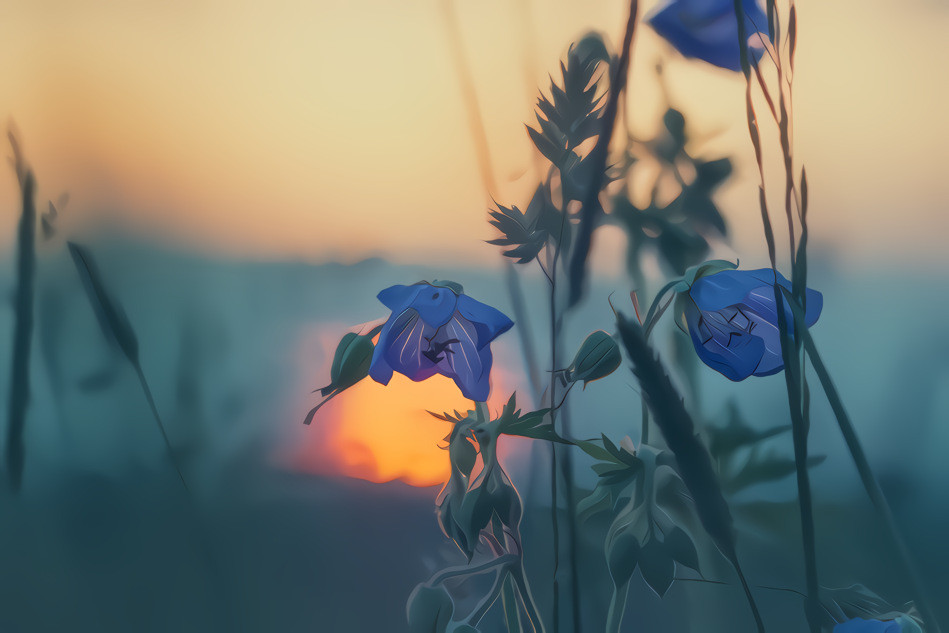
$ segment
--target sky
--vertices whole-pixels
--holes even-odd
[[[443,0],[274,0],[265,4],[229,1],[12,0],[3,4],[0,32],[0,113],[13,122],[39,179],[41,199],[71,193],[62,221],[66,231],[117,223],[197,250],[251,258],[354,261],[375,254],[410,263],[434,257],[496,265],[500,258],[484,240],[494,236],[484,219],[490,203],[479,174],[466,107],[452,60]],[[875,0],[798,1],[800,29],[795,87],[796,152],[808,169],[813,240],[858,265],[882,255],[924,265],[944,261],[942,242],[949,182],[942,173],[949,159],[949,124],[945,122],[948,4],[934,0],[912,0],[897,4]],[[454,6],[487,132],[499,202],[524,205],[532,184],[534,156],[523,124],[532,118],[533,100],[571,41],[596,28],[618,43],[628,6],[623,1],[455,0]],[[641,28],[634,46],[629,113],[634,132],[647,138],[655,130],[664,102],[653,67],[663,60],[669,100],[687,115],[695,155],[736,155],[739,175],[719,197],[734,231],[733,252],[753,260],[765,258],[750,149],[744,120],[741,77],[678,56],[647,28]],[[18,213],[13,173],[0,179],[0,240],[9,246]],[[623,242],[614,235],[602,242],[601,259],[622,262],[612,254]]]

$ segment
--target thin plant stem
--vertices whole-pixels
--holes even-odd
[[[863,485],[870,500],[882,520],[884,528],[896,549],[910,582],[910,588],[916,598],[917,605],[926,624],[926,630],[932,633],[940,633],[940,628],[928,596],[908,548],[900,533],[888,502],[870,466],[854,427],[809,331],[805,328],[802,336],[805,350],[829,402]]]
[[[607,616],[606,633],[619,633],[625,612],[626,605],[628,597],[629,580],[618,587],[614,587],[609,606]]]
[[[444,582],[451,579],[463,576],[471,576],[492,571],[499,567],[503,569],[512,565],[518,561],[519,557],[513,554],[504,554],[478,565],[470,565],[450,567],[442,570],[433,575],[427,582],[430,587]]]
[[[522,606],[534,632],[535,633],[545,633],[545,628],[542,620],[536,607],[530,587],[526,578],[522,560],[520,566],[514,569],[510,572],[510,576],[513,580],[517,588],[521,601]]]
[[[17,284],[15,298],[15,316],[9,404],[6,453],[9,482],[13,491],[20,491],[25,458],[24,435],[26,416],[29,400],[29,383],[30,361],[34,321],[34,305],[36,260],[35,256],[36,240],[35,177],[23,162],[15,135],[10,131],[9,137],[15,156],[15,167],[22,195],[22,211],[17,232]]]
[[[162,436],[169,459],[175,470],[185,490],[191,492],[186,481],[164,425],[158,412],[152,393],[140,364],[136,362],[134,368],[147,402]]]
[[[506,583],[508,577],[507,574],[499,573],[496,577],[491,589],[478,604],[468,617],[467,622],[473,626],[477,626],[495,603],[501,592],[502,585]]]
[[[560,546],[558,479],[559,475],[558,462],[558,452],[556,444],[551,442],[550,476],[551,515],[552,527],[553,567],[552,582],[552,626],[553,633],[559,633],[559,608],[560,588],[559,584]],[[557,373],[558,365],[557,360],[557,340],[558,336],[556,296],[557,284],[557,259],[559,252],[559,245],[555,252],[550,272],[550,289],[549,306],[550,328],[551,370],[548,393],[551,410],[549,415],[552,428],[556,431],[557,409],[552,408],[556,399]]]
[[[521,633],[523,629],[521,625],[520,611],[516,595],[516,589],[510,574],[504,574],[501,593],[504,619],[508,633]]]
[[[771,267],[775,276],[773,291],[777,307],[777,315],[791,418],[797,480],[807,590],[808,596],[805,607],[805,613],[811,633],[820,633],[817,563],[810,482],[807,464],[807,438],[808,434],[802,400],[801,359],[797,343],[791,341],[788,334],[787,317],[782,307],[784,302],[777,276],[776,246],[765,193],[765,177],[762,146],[753,103],[751,69],[752,62],[748,54],[744,12],[742,0],[734,0],[734,9],[737,25],[741,66],[746,82],[746,105],[749,133],[755,153],[759,174],[759,202]],[[768,0],[769,30],[772,41],[777,35],[774,0]],[[782,141],[786,163],[789,151],[784,139],[786,126],[783,121],[786,114],[781,90],[782,116]],[[792,265],[794,260],[794,233],[793,218],[788,210]],[[744,587],[748,590],[744,578],[740,575]],[[775,60],[776,64],[780,70],[780,60]]]
[[[569,306],[576,305],[582,297],[587,259],[591,248],[593,232],[599,211],[598,198],[604,182],[609,146],[613,134],[619,103],[619,98],[626,85],[632,43],[638,18],[639,0],[631,0],[620,56],[611,80],[608,98],[603,111],[600,134],[588,158],[591,163],[591,178],[582,201],[577,238],[569,268],[570,285]]]

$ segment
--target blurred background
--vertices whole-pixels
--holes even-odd
[[[415,584],[460,556],[437,529],[432,502],[448,471],[444,424],[424,412],[468,406],[451,382],[394,380],[387,389],[368,380],[330,403],[310,428],[302,425],[342,333],[388,315],[374,295],[388,285],[436,278],[460,281],[468,293],[511,314],[502,261],[486,218],[492,201],[525,206],[536,184],[534,151],[524,126],[570,44],[593,29],[618,45],[628,5],[623,2],[381,0],[253,3],[14,0],[5,4],[0,27],[0,113],[8,118],[37,177],[39,211],[60,198],[56,238],[40,243],[23,484],[19,494],[0,491],[0,631],[402,631],[405,601]],[[949,617],[949,552],[942,541],[948,527],[949,345],[946,263],[949,127],[944,116],[949,6],[939,0],[802,2],[794,83],[796,155],[807,165],[810,194],[810,285],[824,293],[824,312],[814,332],[943,617]],[[626,116],[634,136],[651,139],[669,105],[685,114],[692,156],[733,158],[734,175],[714,196],[729,225],[729,240],[714,240],[711,255],[758,268],[767,264],[740,76],[681,57],[646,27],[635,41]],[[811,450],[828,457],[814,472],[822,582],[838,586],[860,581],[898,603],[911,598],[867,502],[825,400],[814,391]],[[803,587],[793,481],[784,480],[746,490],[735,505],[770,518],[769,531],[744,530],[739,540],[757,584]],[[744,608],[739,590],[679,583],[662,599],[632,583],[629,631],[742,631],[726,615]],[[62,239],[86,243],[138,336],[141,366],[192,490],[184,495],[134,370],[105,339]],[[597,233],[589,300],[567,322],[566,347],[572,351],[591,329],[612,327],[607,296],[629,294],[625,233],[611,226]],[[541,580],[548,574],[544,453],[526,440],[501,446],[502,459],[525,500],[528,569]],[[637,437],[640,399],[621,371],[573,398],[576,436]],[[735,384],[700,366],[699,407],[712,417],[736,397],[748,422],[762,428],[789,421],[781,375]],[[0,179],[0,292],[13,297],[20,199],[16,176],[10,168]],[[491,406],[498,409],[514,389],[525,404],[531,401],[515,332],[498,340]],[[544,276],[531,269],[522,278],[536,340],[546,333]],[[0,308],[0,401],[9,402],[14,310]],[[761,590],[775,630],[793,632],[799,597]],[[469,119],[474,104],[484,122],[495,190],[487,192]],[[585,574],[604,574],[601,525],[581,544]],[[589,630],[599,630],[609,593],[585,595]],[[451,50],[460,43],[477,97],[467,100]],[[654,290],[667,274],[655,257],[643,264]],[[578,482],[591,488],[589,462],[577,457]],[[791,455],[790,436],[773,439],[774,450]],[[714,564],[708,576],[735,581]]]

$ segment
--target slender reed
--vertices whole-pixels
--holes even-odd
[[[771,266],[775,274],[774,290],[782,352],[785,369],[784,373],[791,417],[804,556],[807,593],[805,612],[811,633],[820,633],[819,591],[814,523],[811,490],[807,459],[808,446],[807,441],[809,426],[804,404],[809,400],[803,397],[803,368],[799,343],[791,340],[788,334],[787,316],[783,308],[785,302],[777,277],[776,246],[765,191],[765,171],[759,130],[752,97],[752,64],[747,47],[748,37],[745,26],[745,16],[741,0],[733,0],[737,26],[741,66],[746,82],[746,105],[749,134],[754,148],[759,174],[759,202]],[[784,158],[789,176],[787,187],[787,212],[793,280],[795,255],[794,240],[795,229],[789,201],[794,181],[790,166],[791,160],[787,108],[783,88],[779,88],[781,114],[779,123]],[[772,42],[780,38],[774,0],[768,0],[769,33]],[[780,55],[775,56],[774,62],[780,70],[781,62]],[[766,85],[761,81],[762,90],[767,91]],[[779,82],[784,80],[779,69]]]
[[[587,260],[592,243],[592,237],[599,211],[598,198],[604,182],[609,146],[613,133],[620,100],[620,94],[624,92],[627,80],[631,46],[638,17],[638,0],[631,0],[620,56],[611,78],[609,95],[603,113],[600,133],[588,159],[591,163],[591,176],[582,202],[578,232],[572,258],[569,264],[569,278],[570,284],[569,305],[574,306],[579,302],[584,290]]]
[[[25,450],[23,437],[30,390],[29,379],[31,350],[34,316],[36,227],[35,180],[33,173],[25,164],[15,135],[10,130],[8,138],[14,153],[14,165],[21,192],[22,209],[17,236],[17,284],[15,298],[15,316],[6,451],[8,479],[13,492],[21,488],[25,456]]]
[[[140,363],[138,341],[130,322],[122,309],[106,290],[97,266],[90,253],[82,246],[69,242],[67,246],[105,337],[120,350],[135,371],[148,404],[162,437],[170,463],[172,464],[184,488],[189,489],[178,460],[156,406],[149,386]]]

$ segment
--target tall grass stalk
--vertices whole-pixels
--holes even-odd
[[[884,529],[896,548],[898,554],[910,583],[910,587],[926,626],[926,631],[932,633],[940,633],[940,627],[931,605],[931,600],[920,577],[908,548],[900,533],[888,502],[870,466],[854,427],[809,331],[803,329],[803,342],[806,352],[831,406],[862,483],[883,524]]]
[[[603,113],[600,133],[589,157],[591,164],[591,177],[581,204],[578,232],[569,267],[570,290],[569,295],[569,306],[578,304],[584,291],[587,261],[592,244],[593,232],[598,219],[600,209],[598,199],[604,183],[609,147],[613,134],[621,95],[625,90],[631,53],[631,47],[638,18],[639,0],[631,0],[620,57],[612,71],[608,98]]]
[[[806,404],[810,401],[806,396],[799,338],[793,342],[788,334],[787,315],[782,307],[785,302],[777,277],[776,245],[767,202],[763,153],[752,95],[752,65],[747,46],[749,35],[746,31],[742,0],[734,0],[742,72],[745,78],[746,111],[750,138],[754,149],[759,175],[759,203],[771,267],[775,275],[774,292],[783,359],[785,368],[784,372],[791,417],[802,536],[807,594],[805,612],[810,633],[820,633],[820,608],[815,535],[810,478],[807,463],[809,422]],[[780,51],[773,58],[778,71],[780,111],[777,122],[781,131],[782,151],[787,172],[786,203],[792,271],[792,285],[796,270],[794,264],[796,255],[794,243],[795,228],[791,211],[790,197],[793,190],[792,161],[788,120],[789,116],[783,83]],[[767,7],[769,36],[773,43],[781,39],[774,0],[767,0]],[[774,106],[766,85],[756,68],[756,76],[774,115]]]
[[[139,359],[138,339],[125,313],[107,291],[97,266],[90,253],[83,246],[70,242],[67,246],[101,328],[107,339],[117,347],[134,369],[151,412],[162,437],[169,460],[176,472],[184,488],[188,491],[188,486],[164,425],[158,411]]]
[[[16,492],[21,488],[25,458],[24,433],[26,416],[30,394],[29,372],[33,331],[36,257],[36,230],[35,179],[32,172],[25,163],[14,133],[10,131],[7,135],[14,154],[14,165],[21,193],[22,210],[17,233],[17,282],[15,298],[15,312],[6,451],[7,472],[11,488]]]

